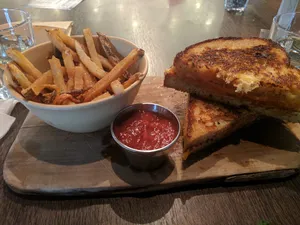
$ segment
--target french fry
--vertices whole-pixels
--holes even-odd
[[[107,36],[98,32],[97,33],[100,44],[101,52],[104,52],[109,62],[114,66],[118,64],[124,57],[120,54]],[[125,71],[122,76],[126,79],[131,76],[129,71]]]
[[[99,54],[98,53],[99,60],[100,58],[101,63],[105,69],[109,70],[110,71],[113,67],[111,63],[110,63],[108,59],[103,56]]]
[[[74,39],[66,34],[60,29],[56,29],[58,35],[64,43],[66,45],[74,50],[75,50],[75,39]]]
[[[22,70],[34,79],[37,79],[42,76],[42,73],[26,58],[22,53],[17,50],[13,49],[8,49],[6,52],[9,57],[19,65]]]
[[[98,100],[107,98],[111,96],[112,95],[108,92],[105,92],[105,93],[93,99],[92,101],[97,101]]]
[[[130,76],[128,80],[127,80],[123,83],[124,89],[128,88],[130,86],[136,81],[137,81],[142,74],[138,72],[139,73],[136,73]]]
[[[20,85],[22,89],[26,89],[27,88],[32,84],[21,70],[15,65],[11,63],[10,64],[9,62],[8,67],[12,75],[19,84]]]
[[[103,78],[106,74],[106,72],[97,66],[84,51],[79,43],[76,41],[75,45],[76,49],[76,51],[81,61],[84,65],[89,71],[90,73],[99,79]]]
[[[120,62],[123,58],[123,56],[119,53],[115,47],[111,42],[107,36],[99,32],[97,32],[98,38],[101,45],[102,50],[105,54],[108,59],[113,66],[114,66]]]
[[[74,76],[70,78],[69,78],[66,85],[67,87],[67,92],[70,92],[74,90],[74,78],[76,76]]]
[[[91,60],[101,69],[103,69],[102,65],[99,58],[98,59],[98,54],[96,50],[94,41],[93,39],[91,30],[88,28],[84,29],[83,28],[83,32],[84,36],[87,46]]]
[[[58,87],[56,85],[52,84],[43,84],[38,86],[39,92],[39,93],[43,92],[41,91],[45,89],[56,90],[54,91],[58,92]],[[33,91],[33,94],[37,96],[37,93],[36,95],[31,87],[30,87],[26,89],[23,89],[21,92],[25,97],[31,94],[31,96]],[[46,95],[49,93],[46,93],[42,95]]]
[[[103,78],[96,83],[93,87],[86,92],[84,98],[84,102],[86,102],[90,101],[103,92],[104,92],[111,82],[117,79],[121,76],[122,76],[125,71],[132,65],[141,57],[144,55],[144,50],[135,48],[137,49],[134,49],[122,60]]]
[[[45,85],[49,85],[53,84],[53,78],[51,70],[49,70],[46,72],[39,78],[34,82],[26,89],[22,92],[23,96],[27,91],[30,91],[27,89],[32,89],[35,95],[39,95],[41,92],[45,87]]]
[[[73,90],[74,88],[74,84],[75,66],[73,60],[72,54],[71,54],[69,50],[65,50],[67,51],[62,52],[62,55],[66,71],[66,72],[68,76],[67,87],[67,91],[69,92]]]
[[[19,87],[18,86],[18,84],[13,80],[12,75],[8,67],[8,65],[0,64],[0,68],[5,72],[7,81],[9,85],[15,88]]]
[[[64,77],[67,76],[66,68],[63,66],[61,66],[61,67],[63,74]]]
[[[26,78],[27,77],[29,81],[33,83],[36,79],[37,78],[35,78],[29,74],[26,74]]]
[[[101,55],[101,54],[105,54],[104,53],[101,48],[101,44],[98,38],[96,37],[94,40],[94,42],[97,53]]]
[[[83,44],[81,44],[81,46],[84,51],[87,55],[88,56],[90,56],[89,53],[87,46]],[[76,49],[75,50],[76,52]]]
[[[83,63],[79,63],[78,66],[82,67],[85,72],[89,74],[94,83],[96,83],[97,80],[96,77],[91,75],[88,70]]]
[[[35,81],[31,86],[31,88],[36,95],[37,95],[42,91],[46,84],[47,85],[52,85],[53,83],[53,77],[52,72],[53,71],[49,70],[43,74],[42,77]]]
[[[58,36],[57,31],[58,30],[48,30],[48,34],[49,38],[53,44],[60,52],[65,52],[63,51],[69,50],[72,55],[74,61],[79,62],[79,58],[76,52],[75,52],[71,49],[65,45],[61,38]]]
[[[74,87],[74,82],[75,70],[75,66],[73,61],[73,57],[69,50],[67,50],[63,52],[62,56],[64,61],[65,67],[62,67],[63,72],[64,76],[66,75],[68,76],[67,87],[67,91],[69,92],[73,91]]]
[[[68,92],[67,91],[67,87],[64,81],[63,72],[59,59],[58,59],[54,56],[52,56],[52,58],[48,60],[49,62],[53,77],[54,84],[57,85],[58,88],[60,93]]]
[[[111,82],[110,86],[114,94],[116,95],[120,94],[124,92],[124,88],[120,81],[119,80],[115,80]]]
[[[77,90],[82,90],[84,88],[84,84],[83,75],[85,72],[82,67],[78,66],[76,66],[75,69],[74,84],[74,88],[75,92]]]
[[[73,50],[76,51],[75,44],[76,40],[73,38],[64,33],[61,29],[57,29],[57,33],[58,35],[64,43],[66,45]],[[81,45],[83,49],[86,53],[88,53],[88,49],[85,47],[87,46]]]
[[[39,102],[47,104],[70,105],[76,104],[84,102],[95,101],[108,98],[122,93],[140,78],[141,73],[132,74],[127,70],[140,58],[144,55],[144,50],[138,48],[134,49],[125,57],[120,54],[107,36],[99,33],[97,39],[94,39],[90,28],[83,29],[85,43],[83,44],[66,34],[60,29],[47,30],[50,39],[56,51],[52,58],[48,60],[51,69],[44,73],[42,73],[19,51],[12,49],[8,50],[9,56],[16,62],[6,65],[0,65],[0,69],[6,70],[6,82],[22,94],[27,100]],[[61,66],[61,57],[65,66]]]
[[[75,68],[75,64],[74,64],[72,55],[70,51],[68,50],[64,51],[63,50],[62,55],[63,59],[67,74],[69,79],[70,79],[70,77],[74,76]]]
[[[84,72],[83,72],[84,88],[84,89],[88,89],[92,87],[96,82],[95,77],[91,76],[88,71],[83,64],[79,64],[80,68],[81,66]]]

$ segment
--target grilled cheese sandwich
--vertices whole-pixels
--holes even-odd
[[[292,121],[300,121],[299,113],[300,109],[300,71],[290,65],[289,57],[281,46],[271,40],[256,38],[219,38],[198,43],[187,48],[182,52],[178,53],[171,68],[165,71],[165,86],[192,93],[224,103],[236,106],[246,105],[252,110],[268,115]]]
[[[230,107],[225,106],[220,104],[197,98],[190,96],[184,124],[184,148],[183,159],[185,159],[192,153],[196,151],[200,150],[209,145],[229,135],[238,129],[252,122],[256,119],[256,114],[243,109],[237,109]]]

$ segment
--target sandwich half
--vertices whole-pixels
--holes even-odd
[[[250,109],[266,115],[295,122],[300,122],[300,70],[297,69],[290,65],[289,57],[283,48],[276,43],[270,40],[257,38],[219,38],[197,43],[187,48],[176,56],[172,67],[165,71],[165,76],[164,85],[179,90],[195,94],[199,96],[223,103],[235,106],[246,106]]]
[[[200,150],[217,141],[231,134],[240,128],[253,122],[257,118],[256,113],[254,113],[244,109],[237,109],[230,107],[225,106],[217,103],[204,100],[191,96],[189,96],[189,100],[185,118],[184,129],[184,145],[183,159],[185,160],[192,153],[196,151]]]

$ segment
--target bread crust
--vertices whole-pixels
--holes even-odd
[[[189,100],[188,107],[186,113],[184,128],[184,151],[183,158],[186,159],[188,155],[205,147],[216,141],[229,135],[238,129],[252,122],[257,118],[256,114],[247,110],[230,107],[191,96],[189,96]]]
[[[221,95],[232,100],[240,101],[249,105],[253,105],[264,108],[272,108],[282,112],[287,111],[292,112],[296,112],[300,111],[300,71],[290,65],[289,57],[281,46],[271,40],[258,38],[219,38],[205,41],[190,46],[176,56],[172,67],[166,71],[166,74],[174,74],[186,83],[192,84],[208,93],[215,95]],[[231,100],[227,102],[231,105]]]
[[[166,72],[164,79],[164,86],[176,89],[177,90],[190,93],[201,97],[202,98],[207,100],[219,102],[219,103],[232,105],[238,107],[245,107],[248,109],[257,113],[265,115],[292,122],[300,122],[300,112],[296,111],[285,110],[272,107],[261,106],[246,100],[241,99],[233,97],[215,94],[210,93],[203,89],[199,88],[199,86],[192,82],[187,82],[187,79],[182,78],[177,76],[176,73],[170,73]]]

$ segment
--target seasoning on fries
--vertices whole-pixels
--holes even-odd
[[[144,55],[143,49],[134,49],[125,57],[121,56],[111,42],[105,35],[99,34],[100,46],[107,49],[98,52],[100,47],[97,39],[94,39],[90,29],[88,28],[83,30],[86,46],[73,38],[68,36],[60,29],[48,30],[49,37],[52,43],[61,54],[52,55],[48,59],[50,70],[43,73],[36,68],[22,53],[14,49],[9,49],[7,52],[14,62],[4,65],[0,64],[0,68],[4,70],[7,76],[8,84],[21,94],[28,100],[47,104],[66,105],[72,105],[92,101],[96,101],[121,94],[136,81],[140,79],[141,74],[137,73],[132,75],[127,71],[136,61]]]

